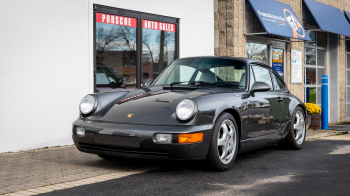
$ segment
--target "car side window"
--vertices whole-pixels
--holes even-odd
[[[273,89],[272,80],[271,81],[270,71],[268,69],[261,66],[259,66],[253,65],[252,67],[254,72],[255,78],[255,80],[259,82],[263,82],[269,85],[271,89]]]
[[[284,88],[285,85],[284,84],[276,75],[275,73],[271,72],[272,77],[274,84],[274,86],[275,90],[279,90]]]
[[[254,85],[255,80],[253,72],[252,67],[250,67],[250,88],[251,90],[253,83]]]

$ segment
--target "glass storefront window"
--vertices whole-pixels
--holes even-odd
[[[114,87],[127,88],[136,88],[136,61],[136,37],[137,19],[133,18],[113,15],[98,13],[96,13],[96,86],[99,91],[109,87],[103,86],[98,82],[102,81],[101,67],[108,68],[114,75],[116,80],[123,79]],[[108,81],[112,88],[112,82]]]
[[[322,75],[326,75],[326,69],[324,68],[317,68],[317,85],[321,85],[321,79]]]
[[[316,90],[317,95],[316,98],[316,104],[321,105],[322,101],[321,91],[321,87],[317,87]]]
[[[316,46],[316,32],[308,31],[307,32],[312,41],[307,41],[306,40],[305,45]]]
[[[350,69],[350,54],[347,54],[347,69]]]
[[[306,79],[305,84],[316,84],[316,68],[311,68],[307,67],[306,70]]]
[[[317,66],[325,66],[326,64],[326,52],[327,51],[318,49],[317,52]]]
[[[268,64],[268,45],[266,44],[255,43],[251,42],[247,42],[246,45],[246,57],[252,59],[259,61],[263,63]]]
[[[142,61],[143,81],[144,81],[150,78],[155,79],[170,63],[174,61],[175,57],[175,37],[176,25],[174,24],[164,23],[155,21],[143,20],[143,30],[142,35],[143,39],[142,54]]]
[[[326,35],[327,35],[326,33],[318,32],[317,33],[317,46],[320,47],[326,47]]]
[[[327,74],[327,54],[326,50],[327,44],[327,38],[326,40],[327,35],[326,33],[316,32],[308,32],[313,42],[305,42],[305,102],[310,103],[321,104],[321,76]]]
[[[306,88],[305,93],[305,100],[306,98],[305,102],[308,103],[312,103],[316,104],[316,88],[314,87],[306,87],[305,90]]]
[[[158,16],[151,14],[122,10],[115,8],[107,8],[103,6],[96,5],[95,18],[95,47],[95,67],[94,71],[95,91],[107,91],[120,88],[137,88],[141,87],[144,81],[151,78],[154,79],[172,62],[178,57],[178,19],[169,17]],[[149,19],[158,20],[153,21]]]
[[[316,49],[308,48],[307,47],[305,51],[306,55],[306,62],[304,62],[308,65],[316,65]]]

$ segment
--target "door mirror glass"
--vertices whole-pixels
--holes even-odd
[[[261,82],[255,82],[252,86],[251,91],[252,93],[257,92],[262,92],[269,91],[271,89],[269,85],[267,83]]]

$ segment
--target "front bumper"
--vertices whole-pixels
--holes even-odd
[[[105,155],[134,156],[141,156],[158,158],[175,159],[181,160],[186,159],[204,159],[207,155],[212,134],[213,125],[189,126],[168,126],[146,125],[120,124],[108,123],[92,121],[85,121],[78,119],[73,124],[73,141],[78,150],[84,152]],[[177,143],[153,143],[153,137],[155,133],[171,133],[175,134],[186,133],[194,133],[196,132],[204,132],[203,141],[198,143],[185,144]],[[77,126],[84,127],[86,131],[84,137],[75,135],[75,127]]]

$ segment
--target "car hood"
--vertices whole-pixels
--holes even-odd
[[[231,90],[220,88],[196,89],[198,88],[190,89],[191,88],[183,89],[164,90],[163,87],[152,87],[146,88],[125,91],[117,91],[118,98],[108,106],[86,119],[115,123],[147,124],[158,125],[178,125],[179,121],[176,119],[175,110],[178,103],[187,98],[195,100],[197,97],[208,96],[220,93],[227,93]],[[122,95],[119,93],[124,92]]]

